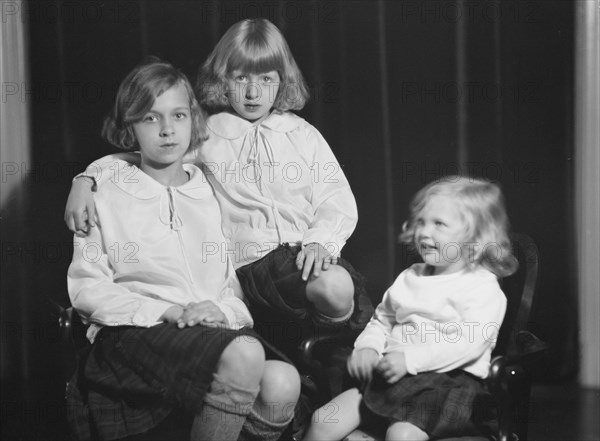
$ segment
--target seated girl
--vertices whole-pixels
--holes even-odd
[[[349,373],[361,386],[345,391],[316,412],[304,441],[340,440],[367,420],[376,421],[387,426],[385,441],[417,441],[470,435],[474,436],[489,435],[497,423],[492,399],[483,381],[488,375],[491,355],[506,309],[506,300],[496,278],[513,274],[518,264],[512,253],[507,233],[508,221],[500,188],[491,182],[466,177],[448,176],[430,184],[417,193],[410,207],[410,218],[403,228],[402,240],[413,245],[424,261],[403,271],[384,295],[370,322],[355,342],[355,348],[347,364]]]
[[[299,376],[294,367],[284,361],[267,358],[266,353],[277,356],[250,328],[253,323],[231,262],[212,249],[225,243],[222,233],[220,210],[211,188],[199,168],[182,162],[182,157],[205,137],[205,121],[187,78],[168,63],[153,60],[134,69],[120,85],[115,104],[103,127],[104,138],[121,149],[140,151],[141,165],[116,170],[109,180],[99,187],[95,196],[97,225],[86,237],[75,237],[73,260],[68,272],[68,285],[71,302],[88,327],[87,336],[91,344],[81,355],[77,371],[67,390],[70,424],[76,439],[97,438],[107,440],[134,435],[148,430],[160,423],[174,408],[181,407],[195,415],[190,436],[192,440],[277,439],[291,419],[300,388]]]

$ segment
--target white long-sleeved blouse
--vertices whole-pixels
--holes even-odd
[[[226,111],[208,118],[209,139],[184,159],[201,167],[213,187],[220,206],[228,252],[236,268],[259,259],[281,243],[306,244],[315,242],[325,246],[333,255],[338,255],[355,228],[358,220],[356,201],[343,171],[329,146],[317,129],[293,113],[275,111],[257,125]],[[100,184],[128,162],[139,163],[139,154],[119,153],[101,158],[90,165],[82,175],[92,177]]]
[[[232,113],[224,112],[212,116],[208,119],[209,139],[197,152],[196,162],[201,164],[218,198],[223,218],[223,231],[232,247],[236,268],[263,256],[281,243],[320,243],[337,256],[356,226],[358,217],[355,199],[340,165],[329,146],[317,129],[293,113],[275,111],[259,124],[254,124]]]
[[[462,369],[483,379],[488,373],[491,356],[506,309],[506,299],[494,274],[481,267],[471,271],[465,270],[447,275],[432,276],[424,274],[425,264],[416,264],[401,273],[384,295],[371,320],[355,342],[355,350],[366,348],[374,349],[381,355],[391,352],[404,352],[407,370],[411,375],[429,371],[440,372]]]
[[[227,253],[222,248],[223,241],[220,212],[212,189],[199,169],[192,165],[184,165],[185,170],[190,174],[190,181],[178,187],[165,187],[135,166],[120,167],[99,186],[95,198],[98,222],[87,237],[75,237],[73,259],[68,271],[68,288],[71,302],[86,323],[91,323],[87,336],[92,342],[100,327],[122,325],[150,327],[160,323],[159,318],[169,307],[207,300],[214,301],[228,319],[231,328],[237,328],[252,324],[252,318],[242,299],[242,291]]]

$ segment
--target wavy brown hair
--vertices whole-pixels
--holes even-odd
[[[152,107],[156,98],[164,92],[177,84],[182,84],[188,93],[192,124],[192,130],[190,148],[194,148],[200,145],[206,138],[206,120],[204,111],[200,107],[188,78],[180,71],[170,64],[155,57],[151,57],[133,69],[120,84],[112,110],[105,118],[101,134],[103,138],[116,147],[129,151],[138,150],[139,146],[133,130],[132,124],[139,122]]]

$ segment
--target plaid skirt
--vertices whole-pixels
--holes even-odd
[[[307,282],[302,279],[302,271],[296,267],[296,258],[302,246],[290,245],[286,243],[279,246],[261,259],[237,269],[237,274],[246,298],[246,302],[255,322],[254,328],[259,335],[292,358],[296,356],[298,345],[307,337],[329,332],[346,327],[352,330],[362,330],[375,311],[365,288],[366,278],[355,270],[349,262],[339,257],[337,264],[349,272],[354,284],[354,309],[350,318],[344,322],[327,323],[323,321],[323,317],[318,315],[306,297]]]
[[[78,367],[66,390],[67,416],[74,439],[89,439],[112,440],[142,433],[155,427],[176,408],[182,408],[196,415],[202,408],[204,396],[213,379],[213,373],[224,349],[236,338],[244,338],[249,335],[259,338],[250,330],[235,331],[221,328],[197,326],[180,329],[174,324],[165,323],[150,328],[130,327],[104,327],[97,336],[94,344],[88,346],[78,355]],[[273,348],[267,348],[269,353],[273,355]]]
[[[269,321],[273,320],[274,316],[281,322],[300,322],[309,320],[318,325],[323,325],[323,318],[315,316],[315,311],[306,296],[307,281],[302,280],[302,270],[298,270],[295,262],[301,246],[286,244],[281,245],[259,260],[239,268],[237,272],[251,313],[257,323],[261,323],[261,317]],[[365,277],[355,270],[349,262],[339,257],[338,265],[345,269],[350,275],[354,284],[354,310],[350,319],[351,325],[368,321],[373,313],[373,309],[365,288],[366,282]]]
[[[459,436],[476,435],[488,436],[494,433],[497,427],[496,411],[493,399],[485,386],[484,381],[464,371],[459,369],[445,373],[426,372],[415,375],[408,375],[392,385],[387,384],[381,376],[376,375],[363,393],[363,403],[373,414],[395,421],[409,422],[427,433],[431,439]]]

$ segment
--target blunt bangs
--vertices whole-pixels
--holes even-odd
[[[231,49],[230,57],[228,58],[226,70],[227,74],[237,70],[245,73],[258,74],[272,71],[276,71],[283,77],[284,71],[283,54],[268,45],[266,41],[258,36],[252,35],[238,45],[234,45]]]
[[[280,77],[280,88],[272,107],[280,111],[295,110],[301,110],[309,98],[308,88],[285,39],[277,27],[265,19],[247,19],[232,25],[224,34],[200,69],[196,83],[196,92],[202,106],[210,113],[215,113],[231,108],[226,95],[227,88],[226,83],[233,71],[239,71],[243,73],[256,74],[277,71]]]

